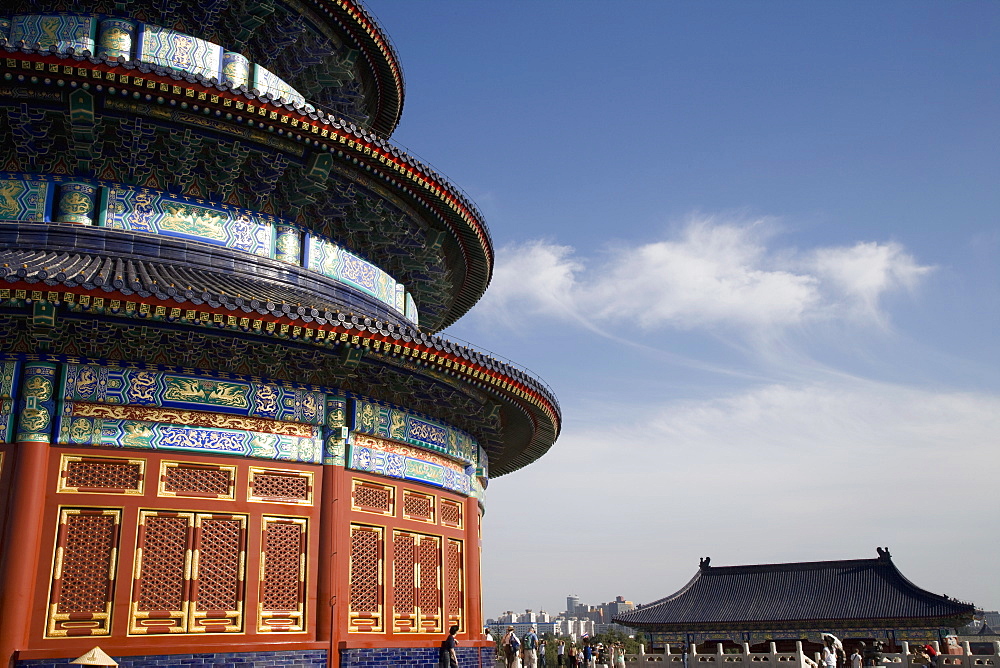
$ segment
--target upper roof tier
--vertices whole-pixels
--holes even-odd
[[[218,0],[208,3],[197,0],[174,0],[168,3],[125,3],[108,0],[81,0],[71,3],[60,0],[12,0],[4,5],[9,14],[41,14],[61,12],[90,12],[97,20],[122,19],[161,26],[220,46],[228,52],[238,54],[265,68],[314,104],[385,136],[391,135],[400,120],[404,96],[403,74],[396,52],[384,31],[360,3],[353,0],[263,0],[252,2],[237,0]],[[38,24],[40,40],[45,48],[46,30]],[[119,34],[128,37],[128,25],[121,25]],[[199,56],[194,48],[190,55]]]
[[[618,616],[615,621],[631,627],[665,631],[688,631],[733,628],[748,630],[779,627],[788,624],[835,628],[840,624],[863,620],[870,625],[891,621],[894,629],[946,625],[941,622],[973,615],[974,606],[923,590],[905,578],[894,565],[887,549],[878,548],[878,558],[832,561],[713,567],[706,558],[691,581],[676,593]]]
[[[29,24],[19,32],[27,33],[44,15],[16,15],[3,51],[9,56],[0,65],[20,86],[37,90],[51,110],[23,119],[29,131],[15,136],[12,157],[4,166],[9,171],[61,176],[74,173],[105,183],[122,183],[214,204],[259,212],[329,239],[387,272],[413,296],[424,330],[439,331],[466,313],[485,292],[493,271],[493,246],[484,219],[474,204],[442,176],[372,132],[304,103],[287,102],[279,93],[262,91],[143,60],[87,56],[68,44],[30,45],[12,39],[18,35],[17,22]],[[56,143],[34,141],[35,134],[70,133],[70,121],[86,119],[87,152]],[[121,116],[138,117],[142,132],[133,140],[122,142]],[[71,20],[93,21],[88,17],[60,15],[65,30]],[[40,69],[59,74],[43,78],[34,75]],[[30,166],[18,157],[32,155]]]

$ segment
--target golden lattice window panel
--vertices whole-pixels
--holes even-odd
[[[403,491],[403,516],[409,519],[433,523],[435,520],[435,496],[424,494],[407,490]]]
[[[455,528],[463,528],[463,508],[461,503],[447,499],[441,499],[439,508],[441,524],[447,526]]]
[[[140,510],[138,534],[129,630],[130,634],[184,633],[187,629],[188,607],[188,576],[191,567],[194,513],[184,513]]]
[[[248,500],[301,505],[312,505],[313,493],[313,474],[310,472],[250,467],[250,475]]]
[[[383,584],[384,562],[384,528],[378,527],[351,525],[350,557],[350,591],[348,605],[349,630],[360,632],[382,632],[384,599]]]
[[[441,538],[436,536],[422,536],[417,551],[418,575],[417,573],[419,622],[421,631],[425,633],[443,633],[441,575]]]
[[[443,572],[446,626],[456,625],[460,626],[460,632],[464,631],[464,609],[465,605],[464,592],[464,557],[462,541],[449,539],[445,541],[444,566]]]
[[[199,514],[195,517],[196,539],[191,576],[191,603],[189,607],[188,629],[189,633],[230,633],[242,631],[244,607],[247,517],[242,515]]]
[[[306,548],[306,538],[307,520],[299,518],[263,517],[262,553],[258,632],[300,632],[305,630]]]
[[[110,634],[110,620],[114,588],[121,513],[119,509],[92,509],[62,508],[60,511],[47,616],[46,637],[60,637],[84,635],[105,636]]]
[[[395,487],[354,479],[352,485],[352,509],[390,516],[394,515]]]
[[[162,461],[160,468],[159,495],[171,497],[207,498],[231,500],[235,498],[234,494],[236,477],[236,466],[206,465],[194,463],[171,461]]]
[[[418,632],[419,628],[417,620],[416,553],[417,543],[419,539],[417,535],[407,532],[395,531],[393,535],[393,595],[394,599],[393,612],[393,628],[395,633],[403,633]]]
[[[141,495],[143,491],[145,459],[134,459],[82,456],[63,454],[60,463],[60,474],[57,488],[58,492]]]

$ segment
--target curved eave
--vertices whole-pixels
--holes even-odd
[[[149,285],[140,290],[115,286],[114,282],[81,283],[58,272],[50,275],[42,266],[0,267],[0,306],[28,306],[34,302],[48,302],[78,314],[130,320],[142,325],[206,329],[236,337],[247,336],[284,341],[289,348],[342,354],[352,350],[363,361],[415,368],[483,395],[499,408],[504,431],[500,444],[490,450],[490,477],[498,477],[527,465],[545,453],[555,441],[561,427],[561,412],[554,394],[538,379],[470,348],[409,328],[340,312],[322,311],[284,303],[258,301],[254,308],[248,303],[220,293],[192,296],[184,292],[167,293],[167,286]],[[470,417],[484,424],[490,419],[484,414]]]
[[[67,84],[97,86],[113,80],[112,86],[124,97],[153,92],[167,105],[172,100],[186,104],[193,101],[207,112],[232,115],[231,125],[254,122],[256,128],[277,134],[303,145],[304,150],[328,152],[341,161],[347,161],[379,178],[385,186],[421,211],[426,222],[450,235],[458,246],[463,264],[462,279],[444,298],[449,307],[437,321],[422,323],[422,327],[433,332],[449,326],[472,308],[485,292],[492,277],[494,257],[492,241],[484,219],[474,204],[445,178],[384,139],[321,111],[310,112],[303,105],[279,104],[266,95],[258,96],[240,87],[233,89],[200,76],[131,61],[124,62],[34,49],[3,44],[6,53],[18,53],[16,61],[7,58],[0,61],[0,71],[10,72],[18,83],[61,89]],[[37,75],[39,70],[50,75],[42,81]]]
[[[398,56],[388,37],[371,14],[361,4],[347,0],[311,0],[310,4],[335,24],[339,32],[348,36],[353,44],[363,55],[366,64],[375,84],[377,95],[373,110],[372,129],[387,137],[393,133],[401,117],[405,92],[403,75]]]

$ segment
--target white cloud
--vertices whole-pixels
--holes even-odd
[[[584,266],[572,258],[572,248],[541,241],[532,241],[520,245],[504,247],[498,251],[492,284],[485,298],[475,307],[478,315],[497,320],[511,322],[513,318],[547,313],[562,316],[570,316],[575,309],[574,298],[576,275]]]
[[[931,267],[920,265],[895,242],[880,244],[872,242],[861,242],[851,247],[823,248],[814,251],[812,263],[816,275],[830,287],[835,299],[838,294],[854,308],[862,309],[863,313],[878,320],[882,318],[879,309],[879,299],[885,293],[902,288],[913,290],[922,278],[931,271]]]
[[[596,275],[589,276],[579,288],[581,300],[598,308],[607,316],[618,314],[633,317],[645,328],[666,324],[688,328],[726,323],[752,326],[785,325],[799,321],[816,303],[819,297],[814,277],[770,266],[762,236],[763,226],[718,224],[711,220],[698,220],[688,225],[677,240],[661,241],[616,251]]]
[[[860,242],[850,247],[823,247],[804,252],[774,246],[774,226],[767,220],[731,222],[705,217],[692,219],[673,238],[613,249],[600,259],[577,257],[571,247],[539,241],[499,248],[493,284],[475,311],[478,317],[517,325],[519,316],[545,314],[562,319],[592,315],[629,318],[645,329],[666,326],[681,329],[710,328],[737,328],[758,332],[779,329],[811,321],[848,317],[885,324],[879,301],[887,292],[914,288],[932,268],[921,265],[897,243]]]

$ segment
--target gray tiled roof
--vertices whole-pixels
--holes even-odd
[[[878,559],[866,559],[716,567],[704,563],[691,581],[675,594],[618,616],[614,621],[634,627],[654,626],[690,630],[699,625],[722,624],[745,624],[746,628],[779,624],[783,622],[868,620],[920,621],[972,614],[973,606],[921,589],[904,577],[891,561],[888,551],[880,549]]]

